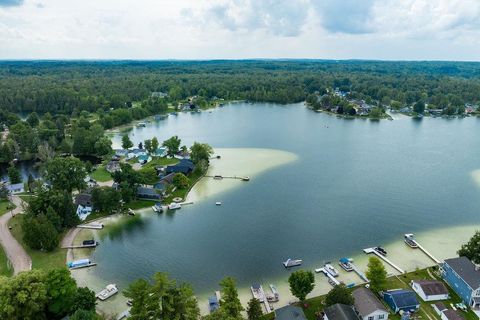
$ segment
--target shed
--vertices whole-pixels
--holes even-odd
[[[449,294],[448,290],[443,282],[435,280],[412,280],[411,285],[412,289],[425,301],[432,301],[445,300],[449,299]]]
[[[389,290],[383,293],[384,300],[395,313],[402,311],[407,312],[413,312],[418,310],[420,305],[417,299],[414,291],[408,290],[398,289],[396,290]]]

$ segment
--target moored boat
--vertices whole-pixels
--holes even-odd
[[[152,205],[152,209],[154,212],[161,213],[163,212],[163,208],[160,202],[157,202],[153,207]]]
[[[348,272],[353,271],[353,268],[351,264],[351,259],[344,257],[339,260],[339,264],[344,270]]]
[[[388,255],[387,254],[387,251],[383,248],[379,246],[378,246],[374,248],[375,251],[380,254],[384,256]]]
[[[324,268],[330,275],[334,277],[338,277],[338,272],[330,263],[326,263],[324,266]]]
[[[409,246],[412,248],[418,248],[418,245],[414,238],[414,235],[412,234],[405,234],[404,238],[404,242]]]
[[[209,309],[210,313],[212,313],[220,307],[219,300],[217,296],[218,295],[213,295],[208,298],[209,304]]]
[[[180,203],[176,203],[174,202],[168,205],[168,207],[169,210],[174,210],[181,209],[181,205]]]
[[[118,289],[116,285],[117,284],[111,284],[107,285],[105,289],[104,289],[98,293],[96,295],[97,298],[103,301],[109,298],[115,294],[118,293]]]
[[[298,266],[300,266],[303,262],[303,260],[297,259],[290,259],[290,258],[283,262],[284,267],[287,268]]]
[[[136,125],[139,127],[146,127],[146,123],[144,122],[140,122]]]
[[[263,288],[260,284],[256,283],[255,283],[250,287],[253,297],[261,302],[264,302],[266,298],[264,293]]]

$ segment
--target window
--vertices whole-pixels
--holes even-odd
[[[369,316],[368,319],[369,320],[373,320],[375,318],[373,316]]]
[[[384,319],[385,317],[385,315],[384,314],[380,314],[378,317],[378,319]]]

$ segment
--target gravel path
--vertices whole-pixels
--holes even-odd
[[[14,275],[18,274],[19,272],[31,270],[32,262],[30,257],[21,245],[17,241],[10,232],[8,227],[8,223],[12,216],[23,213],[23,207],[24,203],[19,196],[12,195],[12,202],[17,206],[12,212],[8,212],[0,217],[0,242],[14,270]]]

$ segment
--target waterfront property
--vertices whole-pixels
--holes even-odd
[[[155,200],[159,200],[161,199],[161,195],[159,194],[155,188],[148,186],[139,186],[137,189],[137,197],[143,199]]]
[[[186,175],[190,173],[194,170],[194,165],[192,161],[188,159],[182,159],[176,164],[171,166],[167,166],[166,171],[167,174],[174,173],[182,173]]]
[[[77,212],[76,210],[77,215],[81,221],[83,221],[90,215],[93,210],[93,205],[92,198],[91,194],[83,193],[82,193],[75,196],[75,200],[74,202],[77,207]]]
[[[459,311],[451,309],[448,309],[443,303],[439,302],[432,305],[432,307],[442,320],[463,320],[464,318],[460,313]]]
[[[354,306],[361,320],[388,320],[388,311],[381,302],[374,294],[372,291],[364,287],[359,287],[352,292],[354,299]]]
[[[480,269],[467,258],[465,257],[460,257],[456,258],[446,259],[441,266],[441,273],[443,278],[462,299],[464,303],[475,309],[480,308]]]
[[[388,290],[383,292],[383,296],[384,300],[394,313],[399,313],[400,311],[407,312],[414,312],[418,310],[421,304],[417,300],[415,292],[410,290],[398,289],[394,290]]]
[[[16,184],[6,184],[6,187],[7,189],[10,194],[16,194],[25,192],[24,185],[23,183],[18,183]]]
[[[302,309],[302,308],[296,306],[290,305],[286,306],[275,310],[275,320],[307,320],[307,319]]]
[[[449,299],[449,295],[448,290],[442,282],[434,280],[412,280],[411,285],[412,289],[421,297],[423,301],[432,301],[445,300]]]
[[[333,305],[326,308],[325,307],[323,320],[359,320],[359,318],[353,307],[348,305],[338,303]]]

